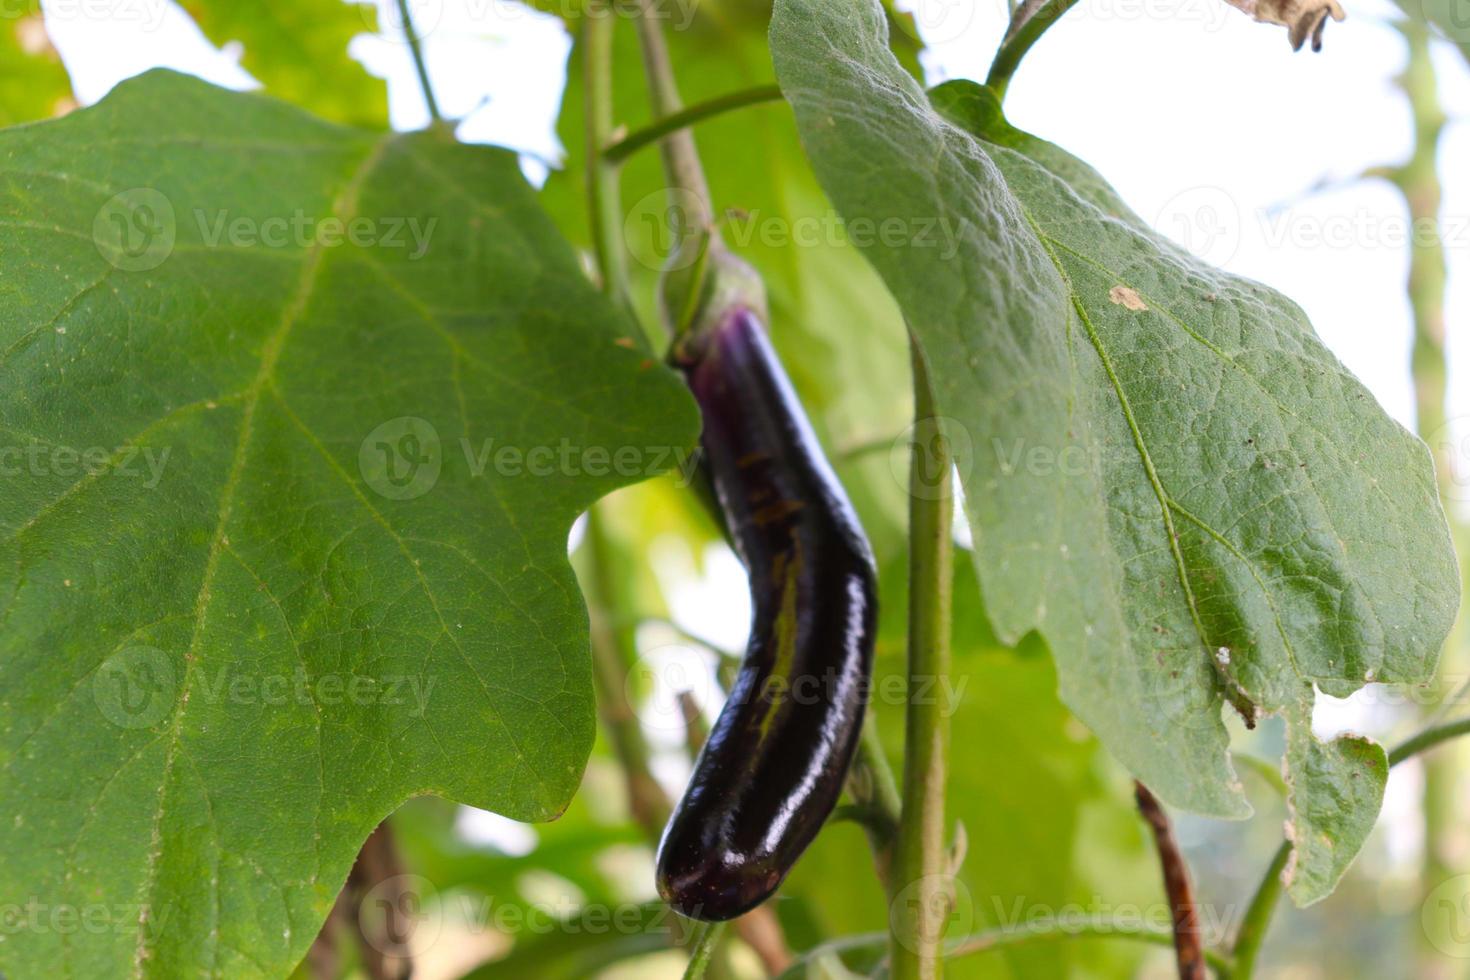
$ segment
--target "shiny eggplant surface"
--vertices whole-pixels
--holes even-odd
[[[757,314],[738,304],[696,338],[687,338],[671,355],[703,410],[703,461],[734,545],[747,568],[753,603],[751,635],[744,661],[660,845],[656,880],[662,897],[683,915],[706,920],[725,920],[744,913],[771,896],[834,808],[859,739],[868,691],[877,615],[875,574],[871,550],[848,499],[822,452]]]

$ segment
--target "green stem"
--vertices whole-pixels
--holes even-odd
[[[691,951],[691,957],[684,975],[684,980],[702,980],[710,964],[710,961],[722,935],[724,923],[702,923],[696,929]]]
[[[1396,25],[1407,41],[1408,59],[1398,83],[1407,99],[1414,128],[1412,156],[1400,167],[1384,168],[1384,177],[1402,193],[1411,219],[1407,291],[1412,313],[1413,337],[1411,368],[1417,407],[1418,431],[1435,453],[1441,498],[1450,500],[1453,459],[1448,431],[1445,298],[1447,275],[1446,252],[1438,224],[1443,195],[1437,167],[1439,147],[1446,120],[1438,95],[1436,74],[1429,47],[1430,32],[1424,23],[1410,20]],[[1460,760],[1446,755],[1425,760],[1422,796],[1424,844],[1419,883],[1424,896],[1455,873],[1450,858],[1458,831],[1457,798],[1461,789]],[[1443,646],[1439,673],[1434,689],[1441,699],[1450,693],[1453,678],[1465,670],[1463,614]],[[1429,973],[1440,960],[1440,953],[1417,928],[1423,972]],[[1463,529],[1458,527],[1453,509],[1448,515],[1458,543],[1463,544]],[[1421,711],[1421,724],[1432,721],[1436,712]]]
[[[607,146],[602,151],[603,160],[611,164],[621,164],[638,151],[671,135],[706,120],[743,107],[785,100],[778,85],[766,85],[726,94],[671,113]]]
[[[634,316],[630,297],[627,253],[621,233],[621,209],[618,168],[604,160],[600,151],[609,139],[614,126],[613,48],[615,17],[605,0],[594,0],[588,7],[583,22],[582,46],[585,78],[585,115],[586,191],[593,250],[600,284],[605,293]]]
[[[407,0],[397,0],[401,23],[417,74],[425,102],[433,123],[438,124],[444,122],[427,72],[426,63],[420,40],[415,30]]]
[[[1233,947],[1233,969],[1230,974],[1232,980],[1248,980],[1252,977],[1259,952],[1284,885],[1282,874],[1292,853],[1291,841],[1282,841],[1248,906]]]
[[[1018,9],[1006,36],[995,55],[984,84],[995,92],[997,99],[1003,101],[1012,77],[1029,50],[1052,25],[1075,4],[1078,0],[1042,0],[1042,3],[1023,3]]]
[[[1248,907],[1235,941],[1233,950],[1234,968],[1231,974],[1232,980],[1251,980],[1258,953],[1283,888],[1281,875],[1291,854],[1291,841],[1284,841],[1274,856]],[[1387,760],[1392,767],[1450,740],[1470,733],[1470,717],[1429,729],[1414,736],[1389,751]]]
[[[855,803],[850,817],[862,825],[867,833],[878,876],[888,893],[892,895],[892,868],[894,843],[899,823],[902,803],[896,780],[883,749],[874,717],[870,712],[865,721],[858,749],[847,783],[848,791]]]
[[[1470,717],[1429,729],[1410,738],[1389,752],[1389,761],[1391,766],[1395,766],[1442,743],[1470,733]]]
[[[1173,946],[1173,932],[1141,927],[1135,921],[1119,918],[1093,918],[1081,921],[1060,920],[984,931],[947,944],[943,955],[947,960],[999,950],[1075,940],[1118,940],[1168,948]],[[781,980],[797,980],[806,976],[806,965],[829,954],[872,953],[882,948],[889,941],[886,933],[865,933],[841,938],[811,949],[783,976]],[[1204,959],[1219,977],[1229,976],[1229,960],[1216,951],[1205,950]]]
[[[935,980],[942,975],[941,945],[950,907],[951,876],[946,853],[945,826],[945,788],[949,739],[949,706],[943,696],[913,697],[914,691],[945,691],[946,685],[933,683],[949,674],[953,563],[952,514],[952,468],[950,451],[939,423],[931,381],[918,341],[911,337],[916,426],[910,473],[910,520],[908,648],[909,698],[906,714],[902,808],[894,854],[893,884],[903,898],[892,910],[891,976],[896,980]]]
[[[665,171],[671,190],[681,192],[680,206],[690,210],[685,216],[689,229],[707,228],[715,237],[709,190],[692,133],[687,127],[671,129],[660,141]],[[658,0],[642,0],[637,21],[650,99],[656,122],[675,116],[683,110],[675,75],[663,32]]]

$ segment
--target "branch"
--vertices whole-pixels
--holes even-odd
[[[1052,25],[1075,4],[1078,0],[1026,0],[1016,11],[1003,41],[997,50],[988,73],[985,84],[994,91],[998,100],[1003,101],[1012,77],[1029,50]]]
[[[1206,972],[1196,906],[1187,863],[1174,835],[1167,816],[1160,803],[1142,782],[1135,781],[1135,795],[1139,811],[1152,830],[1162,867],[1166,899],[1170,906],[1173,924],[1173,937],[1180,980],[1205,980]]]
[[[589,221],[594,254],[600,285],[605,294],[631,313],[633,306],[630,296],[626,248],[621,233],[622,212],[617,168],[606,162],[598,151],[607,141],[614,126],[613,51],[614,16],[604,0],[592,0],[583,21],[582,45],[585,82],[584,132],[586,161],[585,179]]]
[[[663,137],[661,144],[664,166],[671,189],[683,192],[682,204],[688,206],[693,213],[687,215],[690,229],[712,229],[713,219],[709,189],[691,132],[686,128],[675,128]],[[656,120],[671,118],[683,109],[658,10],[658,0],[643,0],[637,22],[651,102]]]
[[[949,707],[942,696],[915,697],[919,690],[945,690],[933,680],[946,677],[950,670],[953,559],[952,518],[954,507],[950,450],[938,419],[931,381],[917,339],[911,336],[916,429],[911,461],[910,505],[908,653],[909,695],[906,713],[902,808],[895,846],[893,884],[904,899],[891,910],[891,976],[896,980],[931,980],[943,974],[940,948],[951,904],[951,873],[945,847],[945,789],[949,740]],[[937,485],[928,477],[940,473]]]
[[[434,124],[441,124],[443,120],[426,67],[426,63],[421,44],[416,32],[407,0],[397,0],[397,4],[402,26],[411,54],[427,109]]]
[[[1000,928],[977,933],[946,945],[943,955],[948,960],[999,950],[1073,940],[1116,940],[1170,948],[1174,941],[1172,932],[1138,926],[1135,918],[1100,917],[1080,921],[1062,920],[1032,924],[1019,928]],[[802,972],[807,964],[831,954],[878,951],[888,942],[888,936],[883,933],[867,933],[840,938],[810,949],[782,976],[782,980],[797,980],[807,975]],[[1218,952],[1205,950],[1203,954],[1207,964],[1220,977],[1230,976],[1230,962]]]
[[[778,85],[766,85],[727,94],[674,112],[604,147],[601,154],[604,161],[610,164],[620,164],[644,147],[662,140],[674,133],[711,118],[748,106],[785,100]]]

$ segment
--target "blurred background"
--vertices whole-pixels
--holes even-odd
[[[1463,537],[1470,493],[1470,0],[1459,0],[1464,34],[1447,37],[1388,0],[1349,0],[1346,22],[1328,24],[1323,53],[1292,53],[1284,35],[1218,0],[1082,0],[1033,50],[1010,90],[1010,121],[1091,161],[1143,218],[1203,258],[1273,286],[1300,303],[1328,344],[1397,419],[1429,440]],[[404,934],[421,977],[678,977],[684,957],[668,949],[673,923],[653,904],[652,837],[690,770],[690,742],[720,709],[720,669],[742,650],[749,611],[743,570],[689,494],[666,480],[623,491],[577,525],[571,543],[594,614],[594,642],[613,666],[599,676],[604,702],[636,709],[631,720],[610,709],[581,793],[561,822],[536,828],[434,799],[415,800],[392,819],[392,835],[415,902]],[[962,561],[958,586],[951,814],[968,843],[952,931],[957,934],[1054,917],[1132,916],[1157,924],[1163,906],[1155,859],[1132,805],[1129,777],[1055,699],[1055,675],[1040,643],[1002,649],[990,638],[973,575]],[[870,532],[884,570],[884,609],[901,611],[908,370],[902,323],[878,281],[844,240],[801,156],[787,108],[770,104],[717,119],[697,131],[718,208],[737,209],[732,238],[765,275],[773,295],[773,335]],[[50,0],[5,12],[0,49],[66,71],[46,89],[15,73],[0,104],[15,122],[93,103],[134,73],[165,65],[232,88],[265,87],[333,119],[419,129],[430,119],[395,4],[251,4],[222,17],[218,5],[141,0]],[[1281,907],[1257,975],[1292,980],[1470,976],[1470,794],[1463,751],[1452,746],[1393,770],[1379,827],[1336,895],[1309,911]],[[563,99],[574,41],[562,18],[500,0],[414,0],[410,7],[440,104],[463,140],[510,146],[573,242],[587,240],[580,185],[580,96]],[[839,822],[825,831],[763,921],[742,929],[717,967],[729,976],[763,976],[789,950],[887,926],[862,830]],[[1195,871],[1207,942],[1229,935],[1281,837],[1284,805],[1269,779],[1246,767],[1242,774],[1257,815],[1239,824],[1177,816],[1177,829]],[[690,65],[689,102],[771,81],[761,2],[685,0],[669,23],[676,62]],[[900,0],[894,29],[913,34],[908,56],[929,81],[983,77],[1010,15],[1004,0]],[[1320,696],[1314,726],[1324,735],[1352,729],[1392,744],[1428,722],[1464,714],[1468,658],[1460,630],[1437,685],[1407,693],[1372,686],[1345,702]],[[1168,977],[1174,968],[1168,952],[1117,942],[1084,940],[957,960],[953,977]],[[645,152],[626,168],[623,206],[645,314],[661,255],[640,218],[663,206],[655,155]],[[903,694],[880,680],[901,675],[903,623],[885,619],[875,708],[890,752],[899,750]],[[616,106],[630,128],[648,119],[631,30],[622,30]],[[1279,723],[1237,733],[1239,750],[1273,763],[1283,751]],[[332,971],[346,977],[363,968],[347,950]],[[788,235],[805,221],[821,231],[805,242]]]

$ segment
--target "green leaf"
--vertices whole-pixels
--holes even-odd
[[[73,104],[72,92],[68,75],[48,37],[37,0],[22,0],[17,4],[9,4],[0,17],[0,128],[57,115],[71,108]]]
[[[1417,683],[1429,679],[1458,604],[1458,575],[1426,448],[1394,422],[1320,342],[1297,306],[1265,287],[1206,266],[1143,226],[1084,164],[1000,124],[989,93],[969,83],[936,93],[947,120],[889,54],[881,8],[867,0],[779,0],[771,34],[776,67],[815,169],[845,219],[895,223],[908,237],[865,249],[921,339],[957,449],[983,594],[999,639],[1008,643],[1036,629],[1054,651],[1064,701],[1138,777],[1174,806],[1236,818],[1250,812],[1230,764],[1220,704],[1288,716],[1296,840],[1331,837],[1331,850],[1302,850],[1291,894],[1301,905],[1323,896],[1359,845],[1382,796],[1382,777],[1373,766],[1315,765],[1316,743],[1306,729],[1315,687],[1342,697],[1371,681]],[[1353,811],[1323,826],[1334,802]],[[1340,745],[1324,751],[1369,762]]]
[[[21,929],[0,942],[0,971],[12,976],[281,976],[305,953],[368,832],[407,797],[432,792],[528,821],[555,818],[574,793],[595,734],[587,619],[565,551],[571,521],[600,495],[668,466],[695,439],[696,413],[679,380],[629,347],[634,328],[592,289],[505,150],[465,147],[431,134],[381,136],[331,126],[271,99],[223,92],[186,77],[158,71],[124,84],[96,108],[0,135],[0,464],[0,808],[6,815],[0,894],[34,896],[44,909],[103,910],[104,930]]]
[[[371,75],[347,53],[349,42],[356,36],[377,31],[375,3],[337,0],[301,0],[287,4],[265,0],[181,0],[181,5],[216,44],[236,42],[243,46],[242,66],[264,85],[267,91],[333,121],[379,129],[388,127],[387,82]]]

